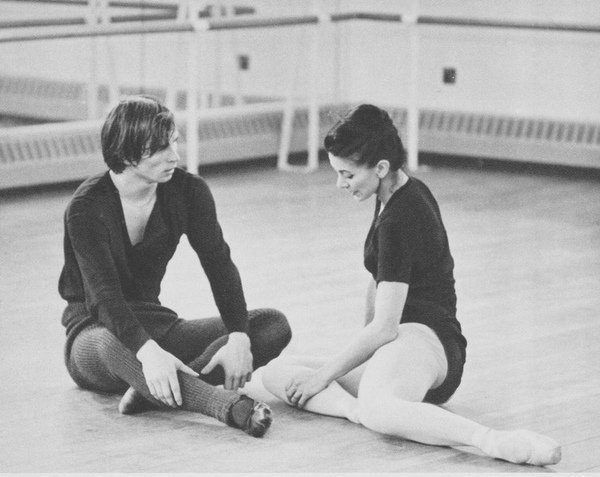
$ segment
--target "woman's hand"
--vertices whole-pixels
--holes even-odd
[[[309,371],[298,374],[291,378],[285,388],[287,398],[291,405],[299,408],[303,408],[308,400],[326,388],[330,382],[322,377],[319,372]]]
[[[253,369],[253,358],[250,345],[250,340],[247,334],[239,332],[232,332],[229,335],[227,344],[217,351],[213,357],[209,362],[201,371],[202,374],[208,374],[218,365],[222,366],[225,374],[224,389],[231,390],[236,390],[244,387],[245,383],[251,380]]]
[[[177,375],[177,370],[196,377],[200,375],[184,364],[177,358],[170,353],[164,350],[154,340],[148,340],[138,351],[136,356],[141,363],[148,388],[153,397],[167,405],[174,407],[181,406],[183,402],[179,383]]]

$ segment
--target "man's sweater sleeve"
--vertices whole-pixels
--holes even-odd
[[[80,210],[67,213],[67,231],[75,254],[82,278],[86,297],[86,301],[91,313],[127,347],[135,353],[150,337],[137,319],[125,300],[113,257],[110,250],[108,233],[100,218],[90,211]]]
[[[239,271],[231,259],[229,246],[225,241],[218,221],[213,197],[206,183],[200,178],[196,176],[189,176],[189,181],[186,188],[186,201],[188,209],[186,233],[190,244],[197,254],[209,281],[216,304],[225,325],[229,332],[239,331],[248,333],[248,314]]]

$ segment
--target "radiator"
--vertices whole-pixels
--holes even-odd
[[[84,85],[25,78],[0,77],[0,115],[13,115],[62,122],[0,129],[0,189],[83,179],[90,174],[105,169],[100,152],[99,133],[102,121],[82,121],[86,114]],[[455,111],[426,110],[419,112],[419,151],[451,155],[514,160],[579,167],[600,168],[600,124],[544,118],[514,117]],[[198,133],[201,165],[277,155],[279,145],[282,114],[280,103],[264,104],[255,103],[239,109],[245,112],[237,116],[212,110],[211,114],[199,121]],[[291,152],[306,150],[308,114],[306,108],[299,108],[295,115]],[[321,105],[320,112],[320,127],[322,136],[351,104]],[[407,112],[402,108],[382,105],[389,111],[404,138]],[[184,117],[178,117],[177,121],[184,140],[186,134]],[[177,107],[185,107],[185,92],[178,92]],[[166,91],[157,88],[149,92],[165,99]],[[99,101],[106,101],[105,89],[99,89]],[[122,88],[122,94],[135,92],[133,88]],[[181,153],[185,160],[185,144]]]

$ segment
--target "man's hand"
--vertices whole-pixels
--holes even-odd
[[[244,387],[245,383],[250,381],[253,369],[252,365],[253,361],[250,345],[250,340],[247,334],[239,332],[234,332],[229,334],[228,343],[219,349],[210,361],[201,371],[202,374],[208,374],[218,365],[222,365],[225,376],[224,388],[228,390],[236,390],[239,388]]]
[[[181,406],[183,402],[179,383],[177,375],[178,370],[196,377],[200,375],[184,364],[177,358],[170,353],[164,350],[154,340],[148,340],[137,352],[136,357],[142,364],[144,376],[150,392],[154,398],[172,407]]]

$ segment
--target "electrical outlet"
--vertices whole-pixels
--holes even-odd
[[[443,83],[446,84],[455,84],[456,82],[456,68],[452,67],[447,67],[443,68]]]
[[[249,56],[244,54],[241,54],[237,56],[238,66],[239,70],[248,70],[250,65],[249,64],[250,60]]]

